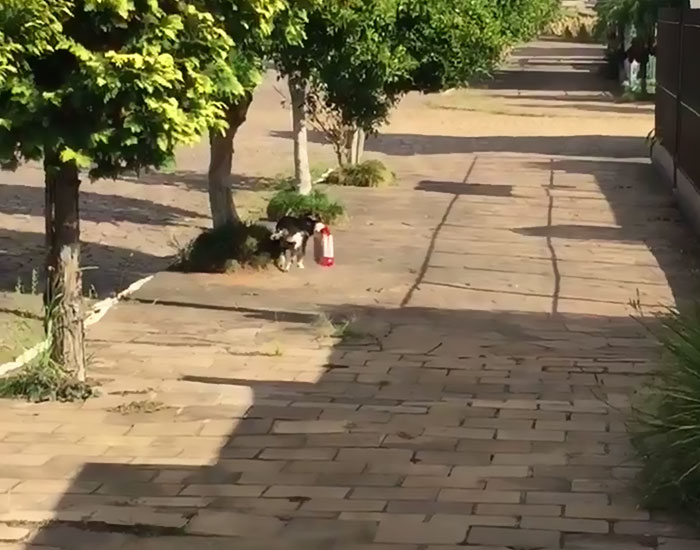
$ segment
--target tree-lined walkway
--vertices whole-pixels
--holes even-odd
[[[160,274],[131,301],[115,308],[90,333],[94,372],[103,382],[103,396],[81,406],[2,404],[0,431],[0,538],[12,548],[155,550],[204,549],[455,550],[459,548],[601,550],[685,550],[697,547],[696,533],[664,517],[639,509],[629,486],[637,470],[624,429],[630,395],[658,363],[658,351],[630,314],[630,299],[652,308],[690,298],[695,288],[689,256],[692,239],[647,161],[643,137],[652,121],[643,108],[615,104],[604,91],[573,94],[548,80],[589,65],[599,52],[539,42],[524,52],[522,76],[507,75],[488,91],[455,92],[441,97],[409,97],[385,132],[367,146],[399,172],[399,189],[341,191],[353,219],[336,233],[339,265],[335,269],[263,275],[205,276]],[[283,145],[282,137],[262,135],[260,144]],[[255,122],[255,104],[248,132],[260,131]],[[246,159],[245,137],[236,153]],[[537,80],[525,72],[539,66]]]

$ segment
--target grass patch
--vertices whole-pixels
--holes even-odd
[[[651,508],[663,509],[682,514],[697,524],[700,511],[700,305],[692,313],[684,314],[672,311],[661,319],[663,328],[655,333],[664,348],[664,365],[650,385],[640,392],[634,411],[634,418],[631,428],[633,444],[644,464],[639,479],[645,505]]]
[[[231,272],[243,268],[263,269],[269,266],[278,255],[278,243],[270,239],[271,231],[265,226],[253,223],[238,223],[205,231],[184,246],[179,248],[176,261],[170,269],[171,271],[217,273]]]
[[[95,395],[95,390],[89,383],[79,381],[50,358],[49,351],[44,351],[33,361],[19,370],[5,377],[0,379],[0,398],[24,399],[36,403],[52,401],[66,402],[83,401]]]
[[[13,297],[3,295],[0,299],[0,364],[14,360],[25,351],[44,339],[43,317],[41,311],[41,297],[25,295]]]
[[[313,189],[309,195],[301,195],[296,189],[288,188],[277,192],[271,199],[267,207],[267,215],[270,220],[276,221],[287,215],[296,216],[309,215],[327,224],[331,224],[344,216],[345,211],[343,206],[338,202],[333,200],[325,193],[318,189]]]
[[[334,170],[326,177],[325,182],[330,185],[334,185],[360,187],[388,187],[396,184],[396,175],[384,165],[381,161],[375,160],[369,160],[358,164],[352,165],[342,166]]]
[[[51,354],[51,340],[50,336],[53,332],[52,326],[56,321],[56,308],[53,303],[43,308],[43,322],[46,332],[49,336],[45,346],[33,360],[23,367],[0,379],[0,398],[24,399],[35,403],[51,401],[68,402],[83,401],[97,394],[90,383],[78,380],[74,375],[52,359]]]

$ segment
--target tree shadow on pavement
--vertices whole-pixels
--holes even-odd
[[[81,243],[81,263],[83,270],[83,286],[85,292],[94,291],[101,297],[108,295],[138,279],[159,271],[165,270],[172,262],[172,256],[160,257],[130,249],[96,243]],[[43,234],[5,229],[0,229],[0,290],[14,290],[19,280],[23,287],[27,289],[35,270],[42,278],[45,262],[45,238]]]
[[[134,224],[155,225],[170,225],[180,223],[187,223],[187,218],[203,218],[200,213],[179,207],[161,204],[148,200],[122,196],[88,192],[83,190],[80,194],[80,209],[81,219],[101,223],[129,222]],[[44,189],[40,187],[20,185],[0,184],[0,212],[12,215],[37,216],[44,217]]]
[[[206,192],[208,188],[208,176],[205,172],[195,171],[180,170],[169,172],[157,172],[153,171],[134,178],[132,180],[140,183],[180,187],[196,191]],[[232,174],[231,179],[231,185],[233,189],[238,190],[258,191],[270,189],[280,182],[280,178],[257,176],[253,176],[241,174]]]
[[[644,242],[654,261],[663,273],[677,305],[684,307],[696,298],[699,287],[700,249],[692,231],[684,221],[676,205],[672,192],[660,178],[648,161],[626,161],[596,162],[580,159],[554,159],[552,163],[553,177],[555,182],[559,173],[565,177],[580,177],[592,182],[601,194],[614,219],[614,225],[584,221],[580,224],[553,224],[549,226],[527,227],[515,229],[522,234],[566,241],[599,241],[611,243]],[[552,193],[552,206],[554,210],[567,207],[566,201]]]
[[[640,158],[649,155],[643,138],[626,136],[583,135],[579,136],[484,136],[475,137],[388,133],[381,133],[377,136],[368,138],[365,151],[397,156],[487,153],[502,153],[581,157]],[[318,143],[323,143],[323,137],[315,132],[309,132],[309,140]],[[270,134],[283,139],[291,139],[291,132],[275,131]]]

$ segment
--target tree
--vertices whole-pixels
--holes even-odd
[[[329,108],[337,112],[354,136],[348,140],[352,154],[346,156],[350,162],[358,162],[362,153],[363,134],[374,132],[387,118],[391,110],[405,94],[414,91],[429,93],[466,85],[472,80],[488,77],[512,45],[535,36],[556,12],[556,0],[430,0],[387,0],[383,2],[357,0],[325,8],[321,16],[310,16],[307,27],[308,41],[316,46],[316,83]]]
[[[280,15],[288,8],[286,0],[201,0],[206,8],[216,16],[236,46],[229,60],[235,77],[231,79],[229,74],[223,73],[224,78],[216,82],[217,99],[225,105],[226,128],[212,128],[209,134],[210,144],[210,160],[208,174],[208,186],[213,225],[215,229],[239,221],[231,188],[231,176],[233,164],[234,140],[240,126],[245,122],[255,89],[261,81],[265,54],[269,46],[269,39],[276,18],[279,26],[283,25],[289,39],[294,40],[293,21]]]
[[[321,9],[326,3],[321,0],[292,0],[289,9],[283,11],[276,20],[268,55],[273,62],[279,74],[287,79],[290,94],[294,145],[294,176],[298,190],[302,195],[307,195],[311,192],[312,184],[308,156],[308,145],[307,126],[308,122],[307,101],[308,87],[314,68],[314,55],[311,50],[313,44],[308,40],[306,32],[309,14]]]
[[[395,0],[354,0],[341,3],[333,3],[311,13],[306,29],[308,42],[314,45],[314,70],[312,74],[310,102],[313,108],[319,110],[319,105],[323,103],[322,109],[336,115],[327,118],[336,121],[336,153],[340,165],[358,163],[361,157],[365,132],[373,132],[378,125],[385,120],[400,97],[402,89],[408,86],[410,72],[418,66],[418,62],[410,56],[408,49],[397,37],[397,25],[400,14],[399,5]]]
[[[474,79],[488,76],[512,44],[535,35],[555,13],[556,0],[382,0],[342,0],[316,3],[304,10],[304,40],[291,45],[283,40],[276,40],[273,55],[278,71],[289,78],[294,124],[295,154],[295,175],[302,191],[310,190],[306,144],[306,120],[308,110],[325,112],[326,134],[332,136],[339,163],[357,162],[361,157],[364,133],[374,132],[387,118],[391,110],[406,93],[413,91],[428,93],[464,85]]]
[[[0,10],[0,159],[5,167],[16,167],[20,162],[43,160],[45,174],[46,265],[46,300],[55,313],[49,336],[53,358],[78,380],[85,380],[85,367],[81,272],[79,262],[79,187],[83,170],[92,180],[169,162],[177,144],[195,142],[208,128],[223,129],[223,109],[215,100],[215,82],[228,80],[233,88],[237,78],[230,61],[233,42],[211,15],[187,1],[159,2],[148,0],[2,0]]]

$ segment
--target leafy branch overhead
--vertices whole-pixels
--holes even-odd
[[[242,95],[259,75],[253,68],[253,53],[247,57],[236,54],[251,41],[250,20],[257,21],[256,32],[265,34],[272,24],[272,16],[282,1],[217,2],[214,7],[207,2],[157,2],[145,0],[89,0],[81,3],[70,0],[4,0],[0,13],[0,158],[9,165],[24,159],[40,159],[44,148],[60,151],[62,162],[75,162],[81,168],[89,168],[91,177],[113,176],[122,171],[165,164],[170,158],[176,145],[196,142],[209,128],[224,129],[222,98]]]
[[[315,92],[309,99],[325,102],[340,113],[346,124],[372,131],[383,122],[401,97],[411,91],[434,92],[466,84],[473,80],[489,76],[511,46],[536,35],[556,13],[558,3],[552,0],[397,0],[350,0],[342,2],[320,2],[306,9],[303,41],[291,44],[280,39],[273,44],[272,55],[281,74],[301,73],[309,80]]]

